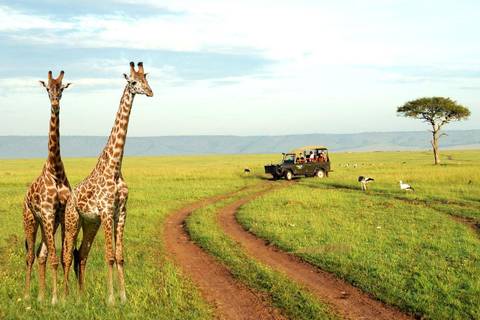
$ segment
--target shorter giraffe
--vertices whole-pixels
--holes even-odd
[[[26,237],[27,259],[27,281],[25,299],[29,299],[32,267],[35,259],[35,243],[38,227],[40,227],[42,239],[37,252],[40,276],[39,301],[43,300],[45,291],[45,283],[46,263],[49,255],[53,276],[53,291],[52,304],[57,303],[57,287],[56,282],[57,276],[58,260],[55,249],[54,236],[60,223],[62,227],[62,241],[64,234],[64,222],[65,206],[71,190],[60,154],[59,112],[60,108],[59,102],[64,89],[68,88],[71,84],[62,85],[64,71],[62,71],[57,79],[52,78],[52,72],[49,70],[47,86],[44,81],[38,81],[47,90],[51,104],[51,114],[48,147],[48,157],[41,173],[28,187],[23,205],[23,220]]]
[[[109,273],[109,304],[114,304],[113,279],[113,269],[116,262],[120,286],[120,296],[122,301],[126,300],[124,276],[123,233],[127,215],[126,207],[129,190],[123,178],[121,170],[128,125],[134,98],[136,94],[144,94],[149,97],[153,97],[153,93],[147,81],[148,73],[144,73],[143,62],[138,62],[138,71],[135,71],[133,61],[130,65],[131,76],[124,74],[127,83],[125,87],[112,131],[105,147],[99,157],[95,168],[82,182],[75,186],[68,201],[65,214],[65,225],[66,229],[63,248],[64,286],[64,295],[68,296],[68,275],[73,256],[74,268],[78,277],[80,296],[83,291],[85,269],[89,252],[94,239],[101,225],[104,232],[106,247],[106,257]],[[83,238],[79,250],[74,249],[80,228],[83,232]]]

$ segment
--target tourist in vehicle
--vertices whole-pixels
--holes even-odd
[[[315,156],[313,152],[314,151],[310,151],[310,156],[309,154],[308,162],[315,162]]]
[[[322,150],[318,159],[318,162],[325,162],[327,161],[325,152]]]
[[[302,153],[301,154],[300,152],[299,157],[297,157],[297,162],[300,163],[304,163],[305,161],[305,159]]]

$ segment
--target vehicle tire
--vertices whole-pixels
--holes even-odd
[[[320,169],[316,171],[315,176],[315,177],[320,178],[324,178],[325,176],[325,171],[321,169]]]
[[[288,170],[284,173],[285,178],[287,181],[291,181],[293,177],[293,175],[292,171]]]

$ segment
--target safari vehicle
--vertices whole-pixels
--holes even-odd
[[[265,165],[265,174],[272,174],[274,179],[279,179],[284,176],[286,180],[290,180],[295,176],[303,175],[303,176],[323,178],[328,175],[328,173],[334,171],[330,169],[330,162],[328,148],[323,146],[309,146],[293,150],[287,153],[283,153],[283,162],[278,164]]]

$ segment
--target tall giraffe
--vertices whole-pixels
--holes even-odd
[[[55,247],[54,236],[59,225],[62,224],[62,241],[64,234],[64,221],[65,207],[71,190],[60,154],[60,143],[59,122],[60,100],[64,89],[68,88],[71,84],[62,85],[64,71],[62,71],[57,79],[52,78],[52,71],[48,72],[48,85],[43,81],[38,81],[47,90],[51,104],[51,114],[48,147],[48,157],[40,175],[28,186],[23,205],[23,220],[26,236],[27,258],[27,281],[25,299],[30,299],[30,287],[32,267],[35,259],[35,245],[37,230],[40,225],[42,238],[40,246],[37,252],[40,276],[39,301],[43,300],[45,292],[45,276],[47,259],[49,255],[53,276],[53,293],[52,304],[57,303],[57,276],[58,260]]]
[[[106,243],[106,256],[109,272],[109,304],[114,304],[113,281],[113,266],[116,261],[120,286],[120,296],[122,301],[126,300],[123,264],[124,260],[122,241],[127,212],[126,205],[128,198],[128,188],[122,176],[121,169],[129,119],[134,98],[136,94],[144,94],[149,97],[153,97],[153,93],[147,81],[148,73],[144,74],[143,63],[138,62],[138,70],[136,72],[132,61],[130,64],[131,76],[124,75],[127,82],[109,139],[92,172],[82,182],[75,186],[67,205],[65,217],[66,232],[64,240],[63,253],[65,275],[64,280],[64,293],[66,297],[69,293],[68,288],[68,274],[73,254],[74,268],[78,277],[80,296],[83,292],[85,268],[91,246],[101,224],[102,225]],[[74,249],[80,228],[83,232],[83,239],[79,250]],[[112,243],[112,237],[115,243],[115,249]]]

